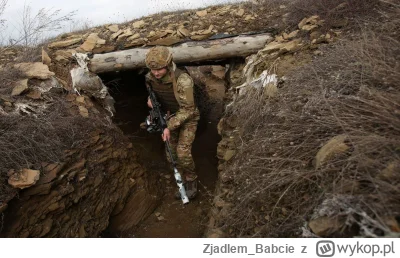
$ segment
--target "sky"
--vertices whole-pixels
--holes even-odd
[[[144,16],[164,11],[173,11],[181,9],[187,9],[198,8],[230,2],[239,2],[242,0],[93,0],[39,0],[9,0],[1,19],[6,20],[1,32],[3,38],[11,36],[16,37],[18,30],[21,26],[21,19],[24,5],[28,5],[32,8],[32,13],[35,14],[42,8],[49,10],[53,7],[53,10],[60,9],[60,15],[64,15],[74,11],[76,12],[72,22],[65,25],[62,32],[68,32],[73,29],[78,28],[85,23],[93,26],[111,23],[119,23],[132,20]],[[58,34],[60,33],[52,32]]]

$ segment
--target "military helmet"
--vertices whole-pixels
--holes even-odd
[[[167,47],[161,46],[156,46],[151,49],[147,52],[145,60],[146,66],[150,69],[155,69],[155,70],[163,68],[168,66],[172,61],[172,54]]]

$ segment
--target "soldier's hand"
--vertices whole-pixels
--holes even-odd
[[[164,142],[167,141],[171,140],[170,139],[170,130],[167,128],[165,128],[162,135],[162,138]]]
[[[153,108],[150,98],[148,98],[147,104],[149,108]]]

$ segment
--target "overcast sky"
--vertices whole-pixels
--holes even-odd
[[[92,25],[98,25],[108,23],[117,23],[132,20],[144,16],[162,11],[173,11],[179,9],[197,8],[229,2],[239,2],[242,0],[96,0],[92,1],[84,0],[12,0],[8,0],[8,4],[1,18],[7,20],[3,29],[3,37],[15,33],[20,23],[24,4],[28,5],[32,7],[32,13],[36,14],[39,9],[44,8],[62,9],[61,14],[66,14],[72,11],[76,11],[75,20],[74,24],[68,24],[64,30],[68,32],[68,30],[75,26],[77,27],[85,22],[89,22]]]

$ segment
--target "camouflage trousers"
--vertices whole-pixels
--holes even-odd
[[[197,176],[195,172],[195,166],[191,151],[197,128],[198,121],[200,117],[197,115],[187,121],[179,128],[175,130],[170,132],[170,145],[172,154],[177,164],[178,171],[181,173],[183,180],[190,181],[196,180]],[[171,163],[171,160],[167,148],[166,153],[168,161]]]

